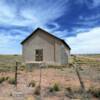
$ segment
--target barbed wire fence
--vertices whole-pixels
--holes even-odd
[[[81,76],[81,74],[79,70],[79,66],[80,67],[82,63],[80,64],[81,63],[77,63],[77,61],[75,60],[77,60],[75,56],[74,61],[72,64],[72,65],[77,77],[78,77],[81,88],[82,93],[83,95],[81,96],[83,96],[82,100],[91,100],[90,97],[90,96],[87,92],[85,88],[84,82]],[[48,69],[48,66],[47,68],[45,64],[40,64],[38,65],[39,67],[39,86],[38,84],[39,88],[39,93],[40,91],[39,98],[37,99],[41,100],[45,99],[44,98],[42,94],[43,92],[42,87],[41,83],[42,85],[43,73],[43,69],[41,69],[45,66],[46,69]],[[15,85],[17,88],[17,82],[18,76],[17,72],[18,74],[18,67],[17,69],[18,65],[18,62],[16,62],[16,66],[15,75],[16,84]],[[65,100],[66,96],[65,98],[65,94],[64,97],[62,100]]]

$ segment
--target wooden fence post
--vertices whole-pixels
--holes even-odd
[[[18,62],[16,62],[15,71],[15,85],[17,88],[17,76],[18,72],[17,74],[18,66]]]
[[[42,66],[40,62],[39,64],[40,73],[39,78],[39,88],[40,96],[40,100],[42,100],[41,90],[41,86],[42,76]]]
[[[74,65],[75,70],[79,80],[83,93],[85,90],[84,82],[83,82],[80,74],[78,69],[76,67],[78,66]]]
[[[73,66],[75,70],[79,80],[83,94],[84,98],[81,100],[84,100],[85,97],[85,100],[90,100],[88,99],[89,97],[87,94],[86,89],[85,91],[85,86],[81,76],[77,67],[78,67],[76,56],[74,56],[74,61]]]
[[[78,68],[76,56],[74,56],[74,62],[73,66],[75,70],[79,80],[82,90],[82,91],[86,91],[85,90],[84,82],[83,82],[80,74]]]

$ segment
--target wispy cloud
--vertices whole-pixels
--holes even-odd
[[[58,0],[54,2],[53,0],[33,0],[19,0],[21,1],[15,0],[0,0],[0,53],[10,53],[10,51],[14,51],[11,53],[18,53],[21,49],[19,48],[20,46],[20,41],[32,32],[36,27],[40,27],[44,28],[49,31],[52,31],[60,27],[59,26],[56,22],[55,24],[54,20],[55,20],[63,15],[64,15],[65,11],[66,13],[68,8],[67,2],[68,4],[68,0],[64,0],[62,3],[62,0]],[[50,23],[54,26],[51,30],[48,26],[46,25]],[[13,46],[16,45],[15,49],[11,50],[12,46]],[[20,49],[18,51],[17,47],[18,48]]]
[[[10,35],[6,35],[2,33],[0,33],[0,54],[19,54],[20,53],[21,55],[21,45],[20,47],[19,42],[22,38],[23,40],[23,38],[17,35],[16,36]]]
[[[99,6],[100,8],[100,1],[98,0],[76,0],[76,2],[82,5],[86,5],[89,9],[91,9],[95,8]]]
[[[57,36],[61,38],[66,39],[67,36],[69,41],[70,39],[70,42],[68,41],[72,47],[72,52],[79,52],[80,54],[80,44],[79,46],[79,50],[75,49],[73,41],[77,44],[79,41],[83,40],[82,36],[87,40],[87,37],[90,36],[90,32],[91,32],[93,36],[98,36],[99,33],[96,30],[99,30],[99,28],[93,29],[91,28],[99,27],[100,25],[100,1],[98,0],[53,0],[19,0],[0,0],[0,53],[11,53],[9,52],[15,53],[19,53],[21,52],[20,41],[22,40],[32,32],[35,28],[39,27],[43,28],[48,31]],[[90,43],[90,41],[86,41],[88,42],[86,43]],[[93,49],[95,52],[99,52],[97,51]],[[97,48],[98,49],[99,48],[95,46],[95,48]],[[84,43],[82,42],[83,44],[81,45],[84,45]],[[97,37],[96,37],[97,39],[99,38]],[[16,47],[14,46],[15,44],[16,46]],[[85,49],[84,52],[86,52]],[[13,47],[14,49],[11,48]]]
[[[0,11],[1,13],[2,11],[2,16],[0,18],[3,25],[3,23],[5,24],[9,24],[7,23],[14,25],[22,25],[20,26],[28,25],[26,26],[30,25],[35,26],[40,26],[56,19],[60,17],[65,13],[66,9],[66,5],[68,1],[69,0],[66,0],[62,2],[62,0],[58,0],[53,3],[53,0],[49,0],[48,2],[45,0],[33,0],[35,1],[31,0],[27,0],[29,1],[24,0],[20,0],[20,2],[17,0],[2,0],[1,2],[0,0],[2,7],[1,5],[1,10],[2,8],[5,9]]]

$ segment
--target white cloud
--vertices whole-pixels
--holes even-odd
[[[0,0],[0,33],[0,54],[2,53],[6,54],[13,53],[20,53],[21,50],[20,45],[20,41],[22,41],[24,37],[25,39],[26,33],[24,30],[22,32],[18,32],[22,30],[17,28],[16,29],[16,30],[13,29],[13,25],[15,27],[26,27],[26,26],[31,28],[34,29],[37,27],[41,27],[47,30],[53,31],[54,30],[60,27],[59,26],[59,25],[54,22],[54,20],[60,17],[64,14],[65,14],[65,10],[67,13],[68,8],[68,4],[66,3],[70,0],[63,0],[65,1],[59,0],[55,0],[57,1],[51,0],[19,0]],[[55,27],[51,30],[45,25],[49,23],[49,22],[53,24]],[[15,34],[11,35],[11,33],[18,33],[16,32],[22,33],[21,35],[17,35]],[[6,30],[5,28],[6,26]],[[9,28],[10,26],[10,30]],[[12,30],[11,28],[12,26]]]
[[[100,6],[100,0],[93,0],[93,8],[96,7]]]
[[[65,1],[59,0],[58,0],[54,2],[53,0],[49,0],[47,3],[47,0],[33,0],[35,1],[30,0],[26,1],[27,0],[20,0],[20,2],[17,0],[1,0],[0,3],[0,23],[3,24],[10,25],[27,26],[32,26],[36,27],[39,26],[43,26],[49,22],[51,22],[56,19],[62,16],[65,12],[66,11],[68,10],[68,3],[67,5],[68,0],[63,0]]]
[[[40,1],[42,0],[38,0],[37,3],[35,0],[35,4],[33,4],[32,8],[28,7],[30,8],[26,8],[22,10],[21,11],[21,16],[22,16],[27,19],[31,20],[33,24],[37,27],[38,26],[42,26],[42,27],[46,25],[44,24],[50,23],[48,22],[53,23],[54,20],[62,16],[65,12],[66,11],[67,13],[68,5],[66,6],[67,3],[65,2],[69,0],[62,1],[64,2],[60,1],[62,0],[55,1],[54,4],[52,0],[47,2],[46,0]]]
[[[100,0],[77,0],[76,4],[77,3],[79,3],[83,5],[84,4],[90,9],[96,8],[96,7],[100,6]]]
[[[82,20],[84,21],[79,21],[75,23],[78,25],[83,25],[88,27],[92,27],[97,25],[99,20],[88,21]]]
[[[99,20],[100,18],[100,13],[96,13],[95,15],[93,14],[87,17],[88,16],[82,17],[84,16],[80,16],[80,20],[89,21]]]
[[[69,33],[67,29],[66,29],[62,31],[54,31],[54,35],[59,37],[60,38],[64,39],[64,36],[65,38],[68,34]]]
[[[93,13],[87,16],[81,16],[79,17],[79,21],[76,23],[79,24],[91,26],[94,26],[98,24],[98,22],[100,19],[100,13]]]
[[[7,34],[9,35],[6,35],[2,33],[0,33],[0,54],[16,54],[21,53],[21,46],[19,45],[22,39],[23,39],[22,36],[18,35],[14,36]]]
[[[67,41],[70,46],[71,46],[72,50],[71,52],[76,54],[77,52],[77,54],[82,53],[86,53],[84,54],[91,53],[100,53],[100,44],[99,46],[100,42],[100,27],[96,28],[91,29],[89,32],[87,32],[81,33],[76,36],[77,37],[72,37],[66,38],[66,43]]]
[[[10,8],[8,4],[7,6],[3,1],[0,1],[0,18],[4,18],[2,17],[9,18],[13,18],[14,17],[14,13],[13,9]]]

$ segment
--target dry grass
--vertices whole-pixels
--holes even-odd
[[[66,67],[60,68],[62,67],[57,68],[57,65],[56,67],[42,68],[42,82],[41,84],[42,88],[41,88],[43,100],[60,100],[64,98],[67,98],[64,100],[70,100],[73,98],[80,99],[82,96],[80,92],[80,84],[78,78],[74,69],[72,68],[74,67]],[[99,96],[98,97],[100,90],[99,92],[100,86],[99,87],[100,79],[100,64],[98,60],[99,60],[99,55],[94,55],[94,57],[93,59],[93,55],[77,55],[78,62],[81,62],[81,64],[79,64],[79,70],[82,78],[85,85],[86,91],[88,91],[92,94],[92,98],[89,100],[98,100],[100,99]],[[39,94],[38,96],[34,94],[37,87],[38,87],[39,83],[39,74],[40,70],[35,68],[32,72],[25,71],[23,65],[22,69],[24,70],[19,70],[18,73],[18,84],[17,91],[20,91],[23,95],[25,99],[31,96],[35,98],[38,98]],[[21,56],[17,56],[13,55],[14,56],[7,55],[3,56],[2,54],[0,57],[0,69],[3,69],[1,70],[0,71],[0,77],[9,77],[9,79],[15,78],[14,77],[14,73],[13,69],[12,72],[9,72],[9,68],[14,69],[15,63],[16,60],[21,61]],[[10,82],[7,81],[5,81],[0,84],[0,91],[2,91],[2,93],[0,93],[0,97],[4,99],[2,100],[14,100],[13,98],[16,91],[16,89],[14,85],[8,83]],[[50,90],[51,87],[54,86],[55,82],[57,84],[59,84],[60,91],[51,93]],[[33,87],[28,85],[30,84],[30,83],[34,85]],[[71,59],[72,61],[73,59],[73,55]],[[34,81],[34,82],[32,81],[33,79]],[[35,81],[35,86],[34,84]],[[90,88],[93,87],[95,88]]]
[[[15,67],[15,62],[17,61],[21,62],[22,60],[22,59],[21,55],[0,55],[0,70],[1,72],[14,71]]]

